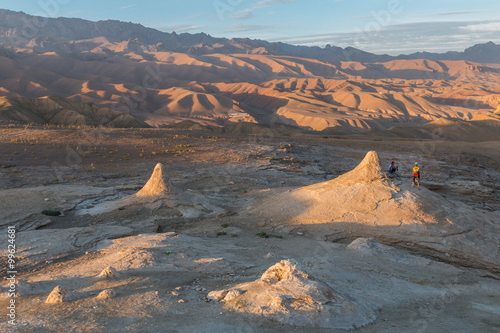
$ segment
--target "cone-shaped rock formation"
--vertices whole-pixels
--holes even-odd
[[[152,175],[149,180],[144,186],[141,190],[136,193],[136,197],[149,197],[164,194],[169,192],[163,174],[163,165],[159,162],[155,167]]]
[[[356,168],[349,172],[336,178],[335,182],[353,183],[356,182],[370,182],[383,179],[384,177],[381,166],[379,158],[375,151],[369,151],[366,155],[362,161]]]

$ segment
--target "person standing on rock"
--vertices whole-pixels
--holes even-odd
[[[420,189],[420,170],[418,166],[418,162],[416,162],[414,167],[413,170],[413,179],[412,186],[416,185],[415,184],[415,181],[417,181],[418,188]]]

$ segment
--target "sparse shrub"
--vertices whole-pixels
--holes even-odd
[[[238,234],[233,233],[232,235],[231,233],[231,237],[234,238],[238,237]]]
[[[61,212],[60,211],[52,210],[43,210],[42,213],[43,215],[50,216],[60,216],[61,214]]]
[[[218,236],[216,237],[223,236],[227,235],[227,233],[223,231],[220,232],[219,231],[216,235]]]
[[[421,285],[428,285],[432,283],[430,280],[423,278],[425,279],[421,279],[419,280],[413,281],[413,283]]]
[[[262,231],[260,231],[262,232],[255,234],[261,238],[270,238],[270,237],[266,232]]]
[[[226,228],[229,226],[227,225],[229,224],[225,223],[221,225],[222,228]]]

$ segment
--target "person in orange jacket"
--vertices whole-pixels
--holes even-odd
[[[413,179],[412,186],[416,185],[415,184],[415,181],[417,181],[417,184],[420,189],[420,170],[418,166],[418,163],[415,163],[415,165],[413,169]]]

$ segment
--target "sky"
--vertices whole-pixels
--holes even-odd
[[[323,47],[327,44],[344,47],[351,46],[368,52],[396,55],[423,51],[434,52],[461,51],[476,44],[492,41],[500,45],[500,0],[468,0],[164,0],[160,1],[110,0],[26,0],[20,1],[0,0],[0,8],[48,17],[76,17],[94,21],[110,19],[137,23],[166,32],[189,33],[205,32],[215,37],[260,39],[275,42],[279,41],[296,45],[318,46]]]

